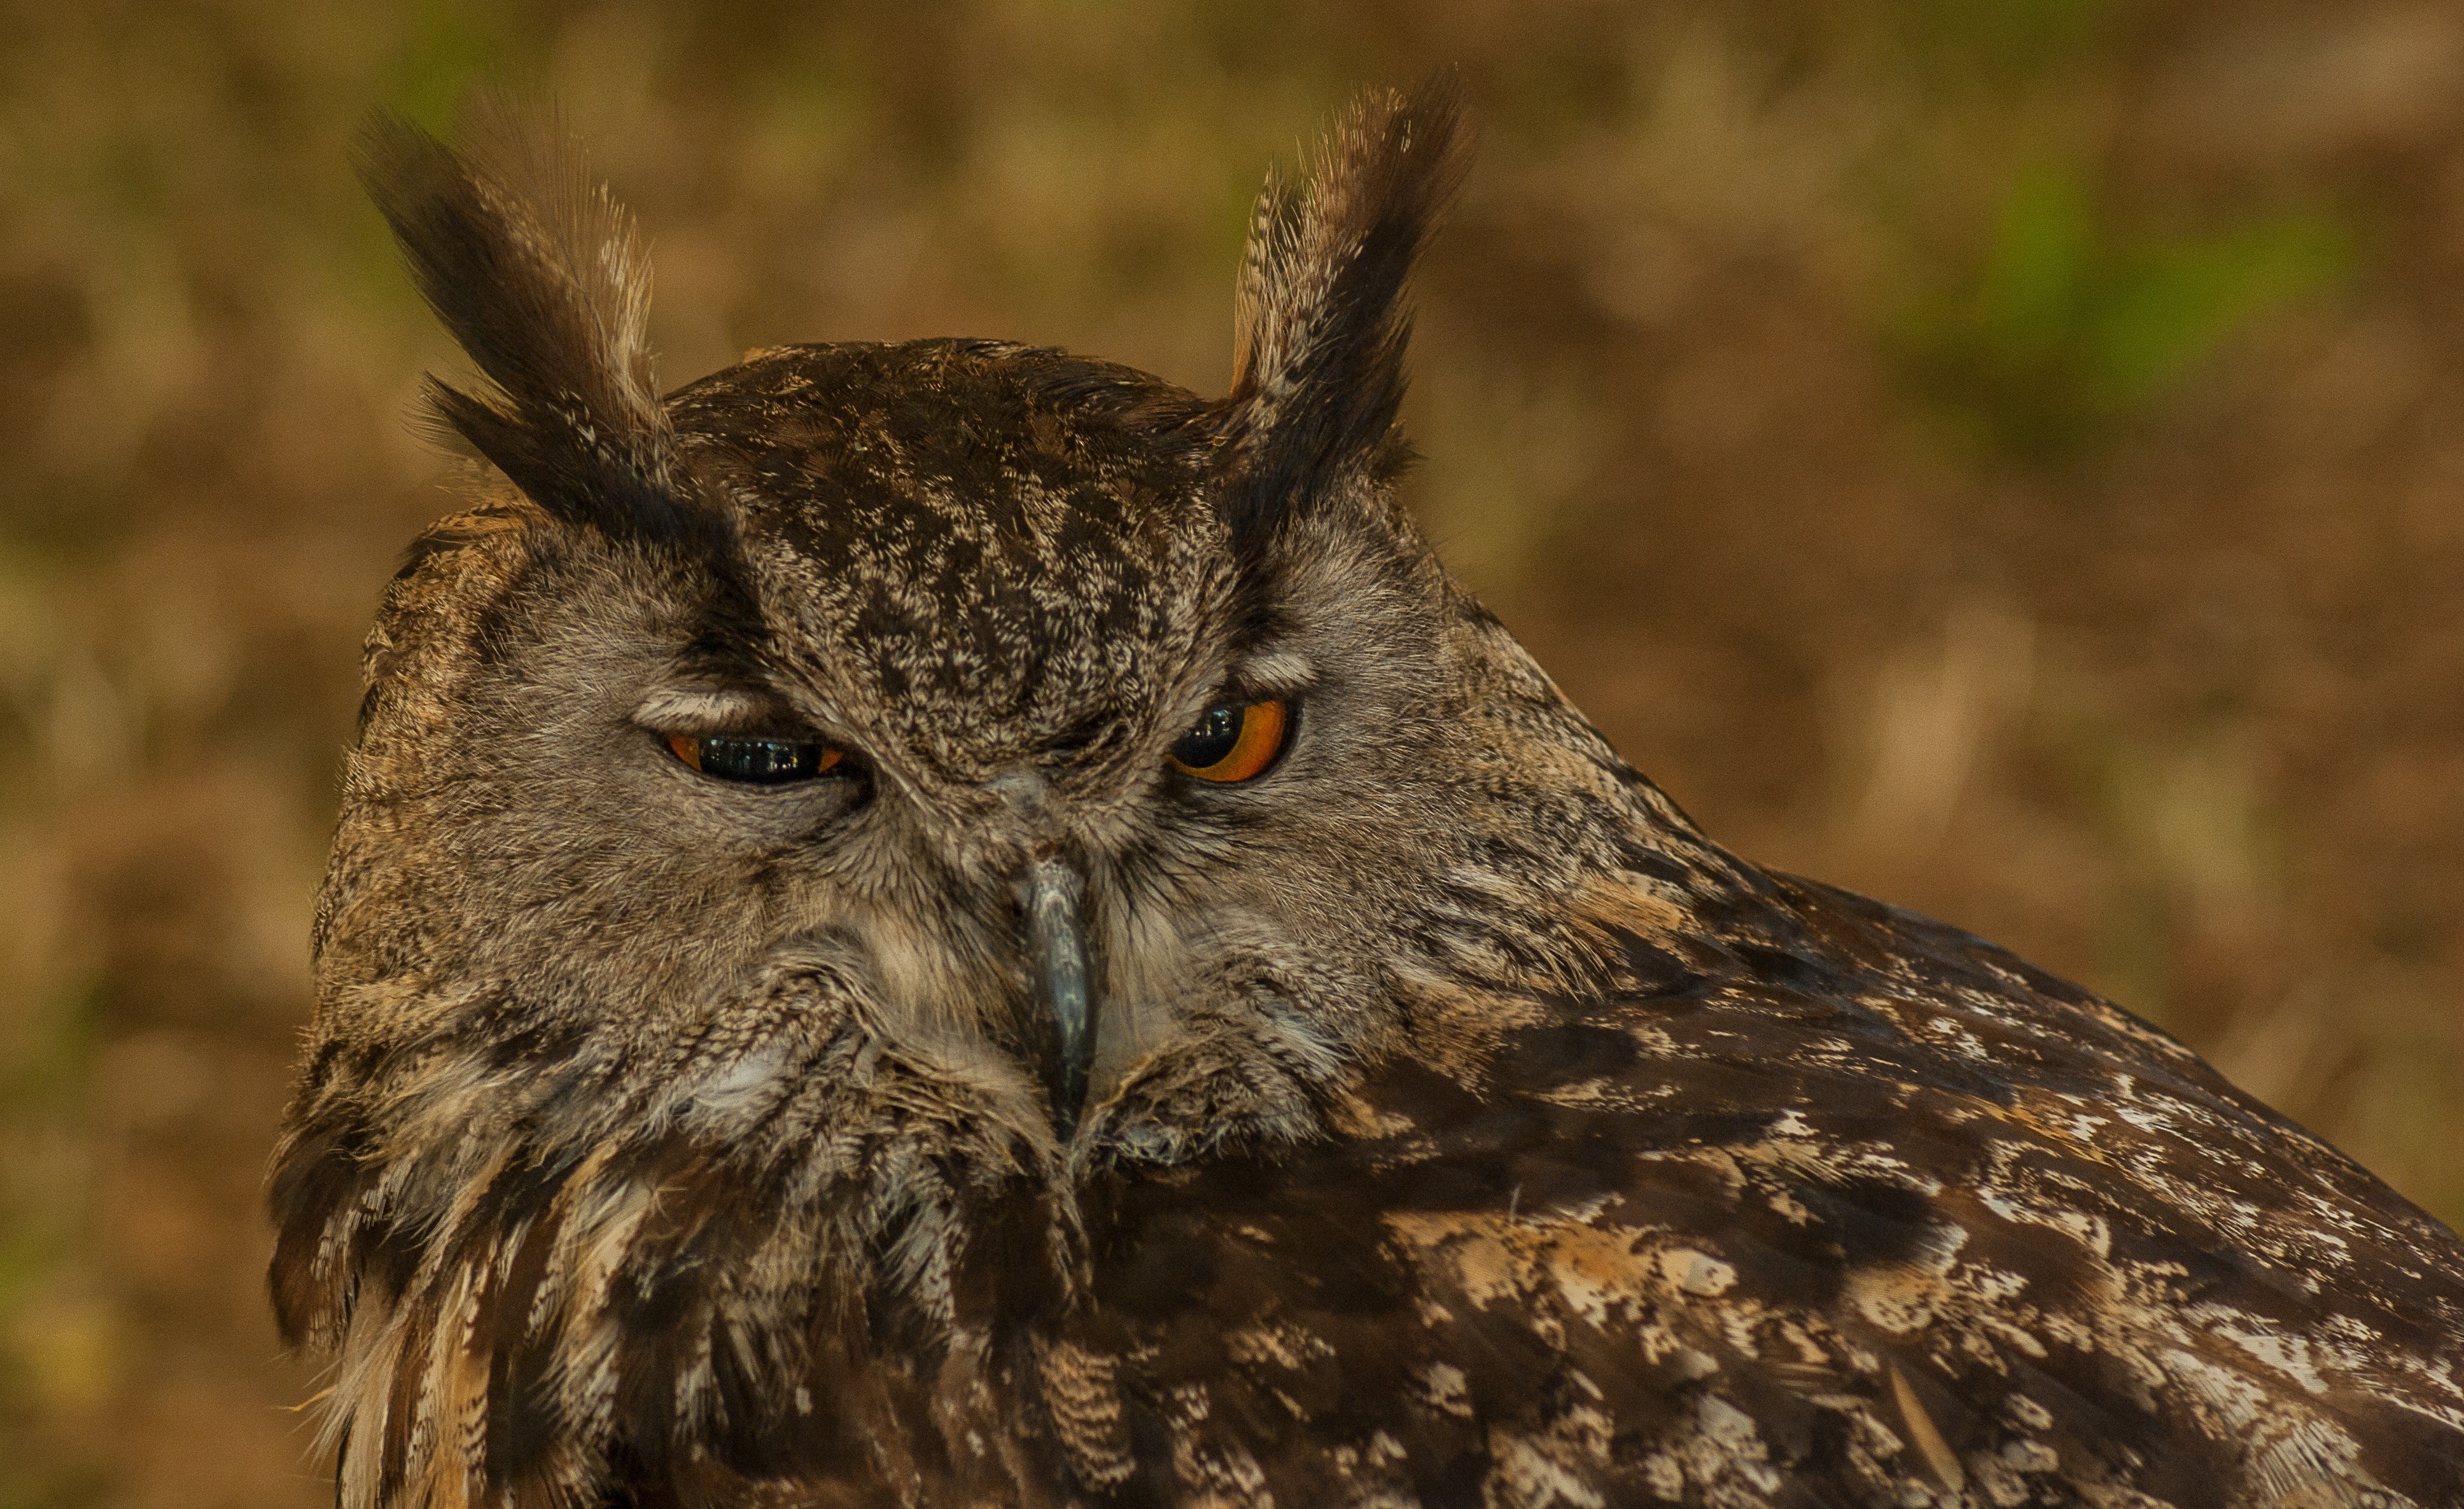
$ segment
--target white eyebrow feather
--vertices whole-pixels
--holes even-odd
[[[1248,659],[1239,667],[1242,677],[1267,689],[1278,690],[1301,689],[1315,681],[1315,669],[1309,659],[1294,650],[1270,650]]]
[[[649,691],[632,712],[635,722],[655,730],[685,732],[699,729],[723,729],[776,718],[781,709],[776,698],[741,689],[702,687],[660,687]]]

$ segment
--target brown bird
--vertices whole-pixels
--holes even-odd
[[[1624,762],[1434,556],[1397,499],[1407,270],[1464,162],[1456,104],[1444,84],[1353,107],[1299,188],[1268,185],[1239,283],[1237,381],[1214,402],[1119,365],[987,340],[779,347],[661,398],[643,337],[648,273],[625,215],[561,148],[495,126],[460,152],[396,122],[372,128],[363,171],[423,291],[487,381],[429,390],[434,415],[501,474],[413,547],[367,643],[365,701],[316,932],[319,1005],[277,1159],[273,1297],[289,1338],[333,1362],[324,1416],[343,1506],[1361,1505],[2464,1505],[2464,1250],[2453,1234],[2129,1014],[1957,929],[1735,859]]]

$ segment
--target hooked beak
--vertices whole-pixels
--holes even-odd
[[[1093,1011],[1080,910],[1084,886],[1078,871],[1058,854],[1046,852],[1033,861],[1024,884],[1024,905],[1037,982],[1054,1023],[1053,1056],[1046,1060],[1046,1085],[1059,1136],[1066,1143],[1073,1135],[1083,1109],[1093,1049]]]

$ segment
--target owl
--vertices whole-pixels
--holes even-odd
[[[1408,270],[1465,162],[1453,85],[1353,104],[1296,182],[1268,181],[1238,281],[1236,379],[1221,399],[1062,351],[969,339],[776,347],[663,396],[644,339],[648,272],[627,218],[560,140],[490,124],[454,148],[397,121],[370,128],[362,170],[423,292],[484,381],[428,388],[431,417],[487,463],[466,510],[420,537],[382,601],[315,938],[319,1003],[275,1164],[273,1301],[291,1344],[330,1363],[321,1418],[343,1509],[1115,1506],[2097,1505],[2464,1505],[2464,1250],[2453,1234],[2129,1014],[1969,934],[1729,855],[1623,759],[1437,559],[1397,499]]]

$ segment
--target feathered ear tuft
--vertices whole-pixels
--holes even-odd
[[[475,394],[429,378],[427,398],[440,424],[467,440],[539,506],[562,520],[617,533],[670,537],[685,527],[686,511],[671,488],[672,435],[655,383],[646,333],[649,273],[627,212],[583,170],[578,151],[558,128],[526,123],[507,105],[493,102],[481,109],[467,152],[454,150],[398,116],[380,115],[363,131],[357,162],[361,179],[400,243],[418,289],[490,383]]]
[[[1255,539],[1309,508],[1346,477],[1375,466],[1384,451],[1404,392],[1404,356],[1411,321],[1404,287],[1409,270],[1463,177],[1468,155],[1458,84],[1442,73],[1407,98],[1391,93],[1366,95],[1339,116],[1306,184],[1294,190],[1272,175],[1255,211],[1239,290],[1234,386],[1223,402],[1228,470],[1221,507],[1237,539]]]

